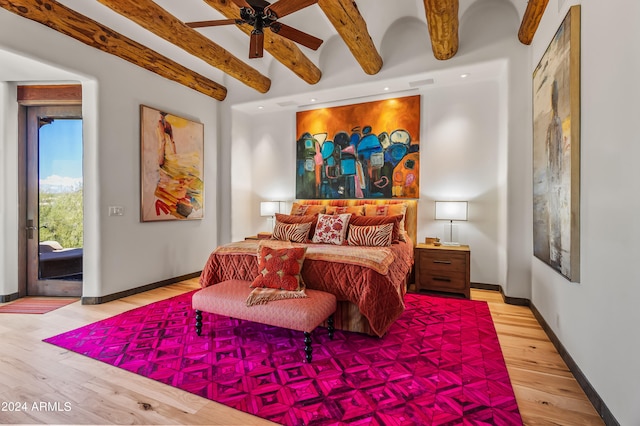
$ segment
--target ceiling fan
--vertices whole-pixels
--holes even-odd
[[[285,24],[278,22],[278,19],[316,3],[319,0],[278,0],[272,4],[264,0],[232,0],[240,9],[240,19],[228,19],[192,22],[186,23],[189,27],[194,28],[234,24],[238,25],[247,24],[253,27],[250,37],[250,44],[249,59],[263,57],[264,43],[264,32],[266,28],[279,35],[314,50],[318,49],[323,40]]]

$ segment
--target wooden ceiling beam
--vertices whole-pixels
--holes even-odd
[[[526,45],[530,45],[536,32],[541,19],[547,6],[549,0],[529,0],[521,24],[518,34],[518,37],[521,42]]]
[[[374,44],[368,31],[366,23],[353,0],[318,0],[318,4],[335,28],[348,47],[355,58],[365,72],[370,75],[377,74],[382,67],[383,61]]]
[[[76,12],[53,0],[0,0],[0,7],[25,18],[35,21],[92,47],[121,58],[131,63],[211,97],[221,101],[225,99],[227,92],[225,87],[201,75],[142,45],[83,15]]]
[[[434,57],[439,60],[446,60],[451,58],[457,53],[459,45],[459,35],[458,37],[459,21],[458,14],[459,4],[459,0],[424,0],[424,6]]]
[[[272,55],[277,60],[292,71],[299,77],[309,84],[316,84],[320,79],[322,75],[320,70],[300,49],[294,42],[278,35],[267,29],[264,33],[264,49]],[[203,1],[229,19],[240,19],[239,7],[227,0],[205,0]],[[237,27],[248,35],[250,35],[252,28],[248,25],[237,25]]]
[[[197,31],[191,28],[151,0],[97,0],[101,3],[138,24],[146,29],[235,78],[247,85],[262,93],[266,93],[270,88],[271,80],[233,55]]]

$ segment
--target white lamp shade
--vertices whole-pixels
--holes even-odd
[[[447,220],[466,221],[468,217],[467,213],[468,209],[468,201],[435,201],[435,220]]]
[[[274,216],[275,214],[280,212],[280,202],[278,201],[268,201],[264,202],[260,202],[260,215],[263,216]]]

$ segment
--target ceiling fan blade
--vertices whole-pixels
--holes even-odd
[[[279,0],[266,8],[265,11],[268,14],[275,14],[277,18],[280,18],[314,4],[316,4],[318,0]]]
[[[274,22],[270,27],[272,31],[281,36],[291,40],[297,43],[307,47],[313,50],[317,50],[324,41],[311,35],[307,33],[303,32],[285,24],[278,22]]]
[[[208,27],[213,26],[217,26],[242,23],[243,22],[235,19],[224,19],[220,20],[214,20],[204,21],[188,22],[184,24],[192,28]]]
[[[250,39],[250,48],[249,57],[250,59],[259,58],[263,58],[264,38],[264,33],[253,30],[251,34]]]
[[[233,3],[242,8],[243,7],[247,8],[252,9],[251,5],[245,0],[232,0]]]

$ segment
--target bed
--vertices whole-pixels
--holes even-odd
[[[413,263],[414,244],[416,239],[417,200],[299,200],[293,205],[314,206],[359,206],[375,204],[379,206],[405,204],[406,208],[404,215],[405,241],[395,242],[389,247],[360,247],[305,243],[307,250],[302,270],[302,276],[307,287],[335,294],[338,300],[338,307],[335,317],[335,325],[337,329],[352,331],[382,337],[404,310],[404,297]],[[259,245],[266,243],[259,240],[246,240],[223,245],[212,252],[203,270],[200,280],[201,287],[205,287],[232,279],[251,281],[258,275],[257,253]],[[269,240],[269,244],[299,244]]]

